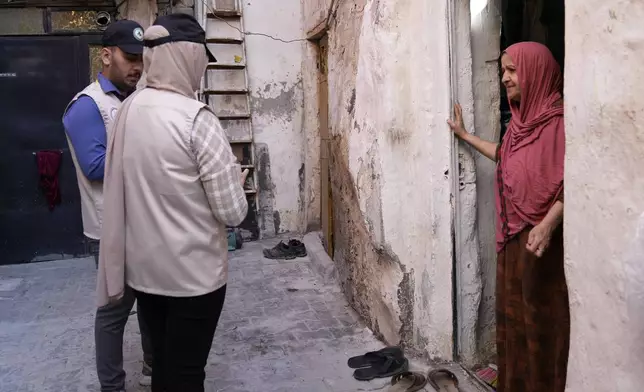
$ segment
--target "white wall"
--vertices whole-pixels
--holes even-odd
[[[637,0],[566,0],[565,116],[566,120],[565,207],[564,217],[566,269],[571,301],[572,330],[567,392],[639,392],[644,384],[644,91],[644,2]]]
[[[336,262],[345,293],[355,308],[374,331],[390,343],[402,343],[434,358],[451,359],[453,346],[451,207],[451,141],[446,122],[450,112],[450,79],[445,0],[440,2],[362,0],[351,2],[341,2],[329,29],[329,120],[331,131],[331,171],[335,213]],[[323,20],[330,4],[319,0],[303,0],[306,31],[311,30]],[[317,100],[307,99],[306,105],[317,106]]]
[[[374,232],[374,239],[380,246],[390,250],[401,261],[403,274],[409,274],[411,309],[407,310],[404,301],[401,305],[401,318],[404,323],[413,322],[412,335],[415,344],[431,356],[450,358],[452,354],[452,252],[451,239],[450,177],[444,173],[450,169],[450,136],[445,124],[449,111],[449,75],[445,2],[421,2],[410,0],[393,2],[379,1],[369,2],[364,15],[356,90],[356,120],[364,131],[373,133],[375,137],[372,143],[364,143],[359,139],[365,136],[355,133],[350,146],[352,168],[357,175],[374,151],[379,156],[381,209],[380,228]],[[365,203],[361,207],[367,216],[378,214]],[[413,313],[412,320],[407,319],[406,311]]]
[[[260,166],[258,172],[260,188],[258,210],[261,236],[268,236],[287,231],[302,231],[307,227],[306,208],[306,179],[305,154],[307,142],[303,127],[304,115],[302,73],[302,66],[307,43],[300,41],[287,43],[259,35],[246,35],[247,69],[251,99],[251,111],[255,141],[256,161]],[[285,41],[303,38],[301,2],[297,0],[265,1],[261,0],[242,0],[245,32],[259,32]]]

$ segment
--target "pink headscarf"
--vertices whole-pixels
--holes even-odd
[[[516,67],[521,91],[521,103],[510,101],[512,117],[498,154],[503,190],[502,196],[499,191],[499,178],[497,177],[496,197],[497,217],[497,251],[501,250],[509,238],[517,234],[529,225],[536,225],[541,222],[563,189],[564,159],[565,140],[562,98],[562,77],[559,66],[548,48],[536,42],[523,42],[511,46],[505,51],[512,59]],[[504,233],[502,221],[503,202],[507,218],[508,230]]]

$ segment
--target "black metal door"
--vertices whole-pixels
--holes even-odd
[[[88,83],[89,65],[87,48],[79,37],[50,37],[0,37],[0,256],[0,265],[27,262],[58,259],[84,253],[79,193],[74,169],[62,125],[62,116],[67,103]],[[35,151],[52,149],[63,151],[59,180],[62,203],[50,212],[45,198],[39,187],[39,179]]]

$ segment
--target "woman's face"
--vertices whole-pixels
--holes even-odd
[[[515,65],[511,57],[506,53],[504,53],[501,58],[502,83],[505,85],[507,93],[508,98],[513,101],[517,102],[521,102],[521,89],[519,83]]]

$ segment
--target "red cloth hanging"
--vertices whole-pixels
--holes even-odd
[[[39,184],[47,200],[50,212],[55,206],[61,204],[61,197],[60,193],[58,175],[62,159],[62,152],[57,150],[44,150],[36,153],[37,164],[39,175]]]

